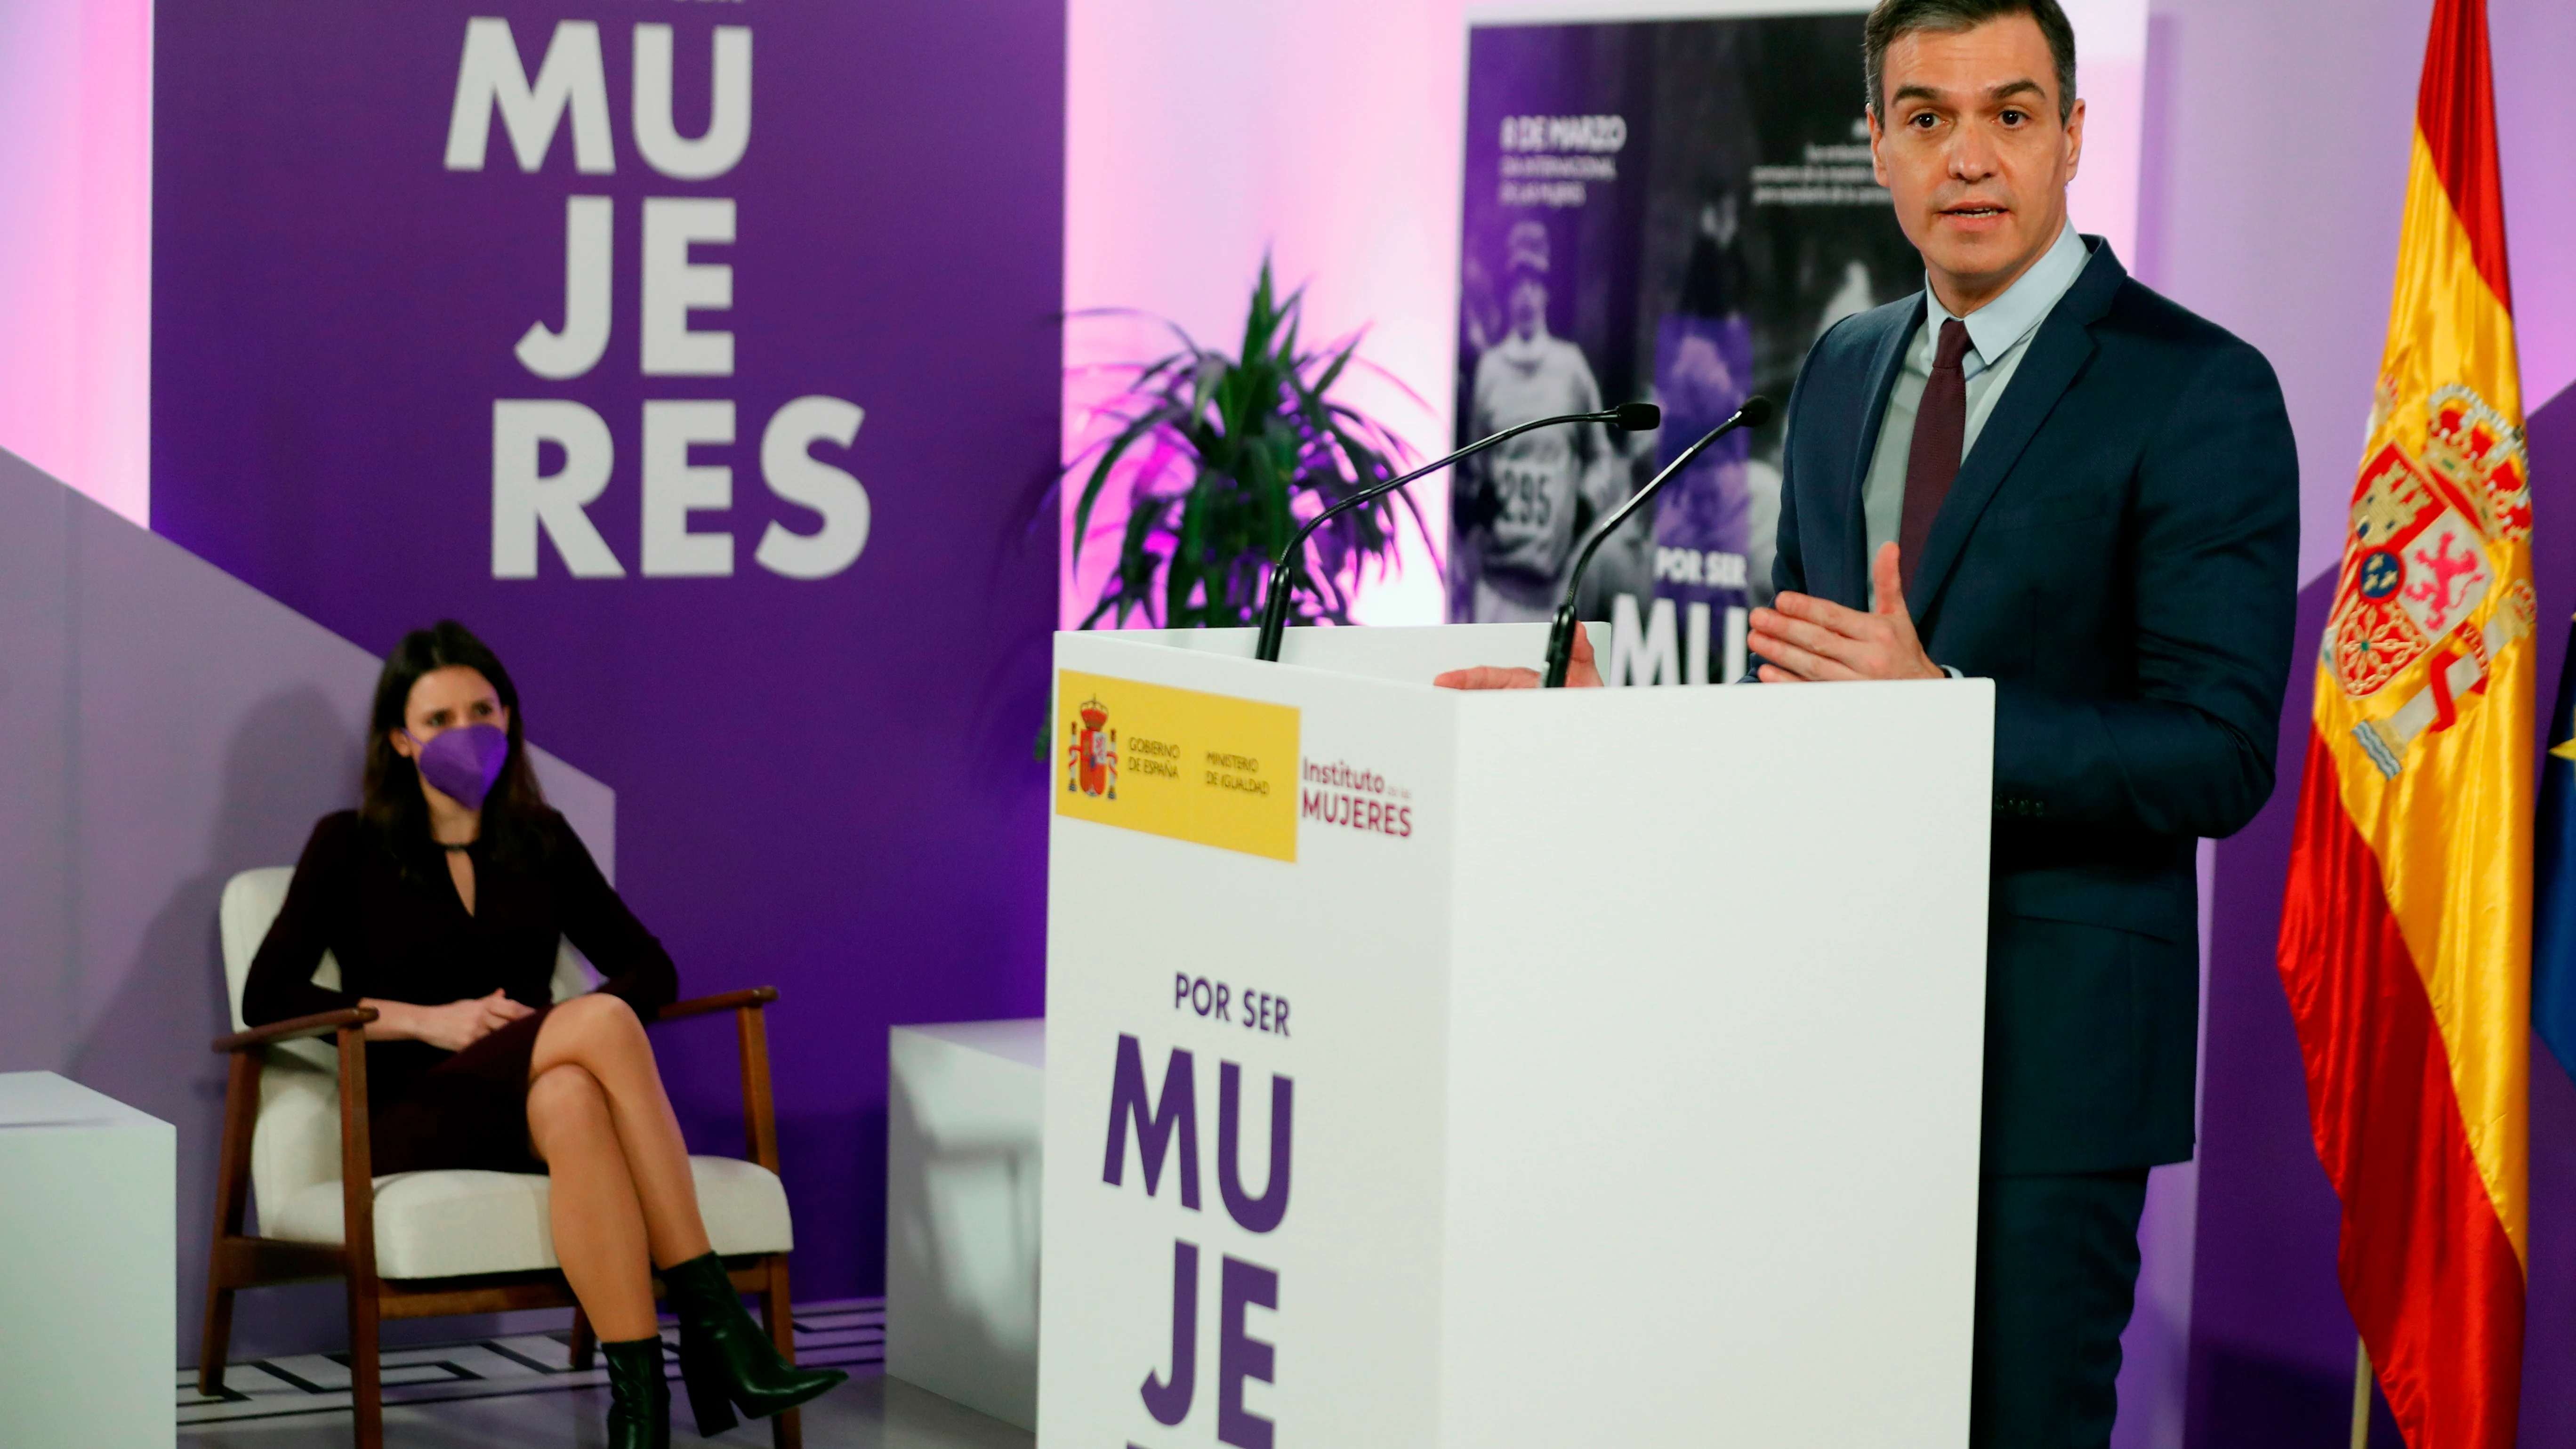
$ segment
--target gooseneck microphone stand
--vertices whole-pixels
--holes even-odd
[[[1747,398],[1734,415],[1696,441],[1617,510],[1586,535],[1571,571],[1549,636],[1543,684],[1547,688],[1564,688],[1577,628],[1576,601],[1581,581],[1591,559],[1608,536],[1718,439],[1739,428],[1759,428],[1771,418],[1775,407],[1767,397],[1758,394]]]
[[[1322,511],[1298,530],[1273,562],[1273,570],[1259,623],[1255,658],[1276,663],[1283,644],[1289,606],[1307,539],[1328,520],[1382,497],[1418,479],[1514,437],[1539,428],[1572,423],[1604,423],[1629,432],[1652,431],[1660,425],[1660,410],[1654,404],[1634,402],[1595,412],[1547,417],[1518,425],[1482,439],[1422,467],[1366,489]]]

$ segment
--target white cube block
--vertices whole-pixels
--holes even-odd
[[[175,1137],[171,1126],[51,1072],[0,1073],[0,1441],[31,1445],[166,1446],[176,1442],[171,1378],[175,1362]]]
[[[886,1372],[1026,1430],[1036,1423],[1039,1233],[1044,1102],[1044,1022],[1033,1019],[893,1028],[890,1039]]]

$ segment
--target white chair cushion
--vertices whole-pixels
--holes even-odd
[[[549,1227],[549,1180],[541,1175],[438,1169],[375,1178],[376,1269],[386,1279],[417,1279],[548,1269],[559,1266]],[[783,1185],[773,1173],[743,1159],[693,1155],[691,1162],[702,1216],[714,1250],[727,1256],[791,1251],[792,1227]],[[281,1210],[261,1217],[265,1236],[335,1246],[344,1241],[340,1183],[316,1183],[290,1196]]]
[[[310,1039],[272,1049],[260,1083],[260,1102],[252,1146],[255,1219],[263,1231],[276,1214],[270,1205],[289,1202],[308,1188],[325,1185],[336,1195],[341,1181],[340,1114],[336,1060],[329,1040],[318,1043],[327,1060],[319,1066],[291,1048],[317,1046]]]
[[[246,1029],[240,1008],[251,963],[281,908],[293,875],[292,867],[264,867],[240,872],[227,882],[219,903],[219,930],[234,1031]],[[336,958],[329,961],[332,978],[337,983]]]

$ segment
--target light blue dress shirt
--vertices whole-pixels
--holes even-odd
[[[1963,360],[1967,404],[1962,458],[1972,452],[1983,426],[2003,394],[2040,325],[2082,273],[2090,254],[2070,222],[2050,249],[2001,295],[1964,318],[1971,345]],[[1952,317],[1926,281],[1926,316],[1908,344],[1903,367],[1891,390],[1863,493],[1868,555],[1873,561],[1882,546],[1898,537],[1916,416],[1935,361],[1939,324]]]

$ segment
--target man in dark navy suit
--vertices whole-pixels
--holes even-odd
[[[1788,410],[1773,608],[1753,612],[1749,642],[1763,683],[1974,676],[1995,681],[1996,725],[1985,1094],[1970,1443],[2024,1449],[2107,1445],[2115,1415],[2119,1338],[2131,1313],[2147,1168],[2193,1154],[2198,970],[2195,837],[2231,835],[2266,801],[2295,625],[2296,447],[2272,370],[2256,350],[2131,280],[2106,244],[2071,231],[2065,200],[2083,140],[2072,31],[2055,0],[1881,0],[1866,24],[1868,116],[1876,172],[1927,267],[1925,292],[1840,322],[1810,352]],[[1441,678],[1460,688],[1535,684],[1529,671],[1472,670]],[[1598,683],[1586,658],[1568,680]]]

